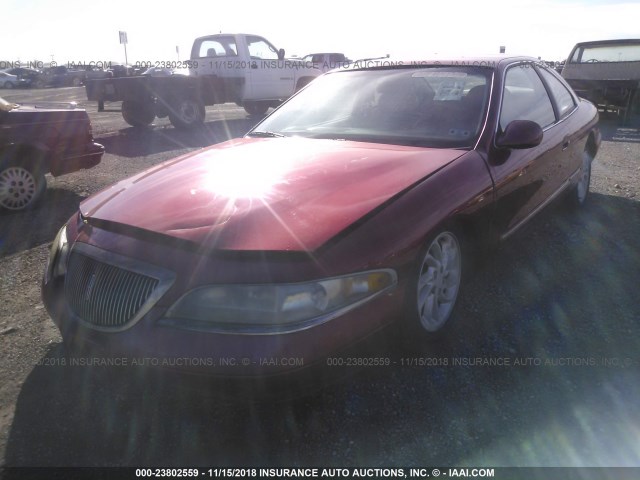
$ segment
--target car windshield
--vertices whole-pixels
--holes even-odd
[[[491,70],[486,68],[453,66],[424,68],[342,71],[328,74],[315,80],[307,87],[258,125],[248,135],[258,136],[268,132],[272,135],[296,136],[445,148],[468,148],[474,144],[479,134],[486,110]]]
[[[9,102],[4,99],[0,97],[0,111],[9,111],[17,107],[17,105],[13,103]]]

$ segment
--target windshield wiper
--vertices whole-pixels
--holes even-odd
[[[255,131],[247,133],[247,136],[252,137],[267,137],[272,138],[279,137],[277,138],[284,137],[285,137],[285,135],[278,133],[270,131]]]

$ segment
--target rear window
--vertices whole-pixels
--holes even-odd
[[[218,36],[214,38],[203,39],[197,49],[193,49],[197,51],[197,58],[215,57],[224,56],[237,56],[237,49],[234,36]]]
[[[586,63],[609,62],[619,62],[640,61],[640,44],[614,45],[607,45],[581,46],[576,49],[570,61],[573,63]]]

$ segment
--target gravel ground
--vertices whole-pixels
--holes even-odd
[[[220,398],[161,380],[144,382],[130,371],[112,372],[99,367],[65,367],[59,334],[41,304],[39,284],[52,238],[83,198],[120,179],[174,156],[244,133],[252,124],[241,109],[229,106],[208,108],[206,127],[199,133],[178,132],[163,121],[141,134],[123,123],[116,103],[99,115],[93,105],[88,106],[97,140],[108,148],[100,166],[49,181],[45,200],[34,212],[0,215],[0,466],[135,466],[252,465],[387,466],[391,465],[640,466],[640,374],[640,308],[637,291],[640,280],[640,135],[637,120],[623,128],[606,115],[602,120],[604,140],[594,166],[590,203],[576,215],[554,204],[491,256],[466,287],[448,345],[410,354],[435,360],[424,366],[402,366],[406,353],[386,335],[367,346],[366,354],[392,358],[394,366],[348,371],[350,375],[312,394],[295,400],[257,404]],[[2,93],[9,100],[77,100],[82,106],[84,90],[68,88]],[[469,365],[474,358],[510,358],[510,367]],[[453,366],[454,358],[466,359],[467,365]]]

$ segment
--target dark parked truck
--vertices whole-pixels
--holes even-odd
[[[46,181],[44,175],[48,173],[57,176],[97,165],[101,160],[104,150],[103,146],[94,142],[90,120],[85,110],[76,108],[74,104],[43,104],[28,106],[9,103],[0,97],[0,209],[15,210],[23,210],[34,205],[46,189]]]
[[[86,80],[86,72],[83,70],[69,68],[66,66],[55,66],[44,70],[44,84],[48,86],[60,87],[63,86],[80,86]]]
[[[309,62],[285,59],[285,51],[277,49],[263,37],[247,34],[220,34],[197,38],[194,42],[190,61],[174,62],[176,67],[188,66],[188,75],[173,75],[165,77],[139,76],[86,81],[87,98],[102,105],[106,101],[122,101],[122,115],[126,122],[135,127],[150,125],[156,117],[168,117],[174,126],[180,128],[191,128],[203,123],[205,115],[205,106],[232,102],[244,107],[249,115],[262,115],[270,108],[278,105],[323,72]],[[158,66],[149,63],[148,67]]]
[[[627,117],[640,83],[640,39],[594,41],[579,43],[574,47],[562,70],[562,75],[578,94],[600,106],[622,109]]]

